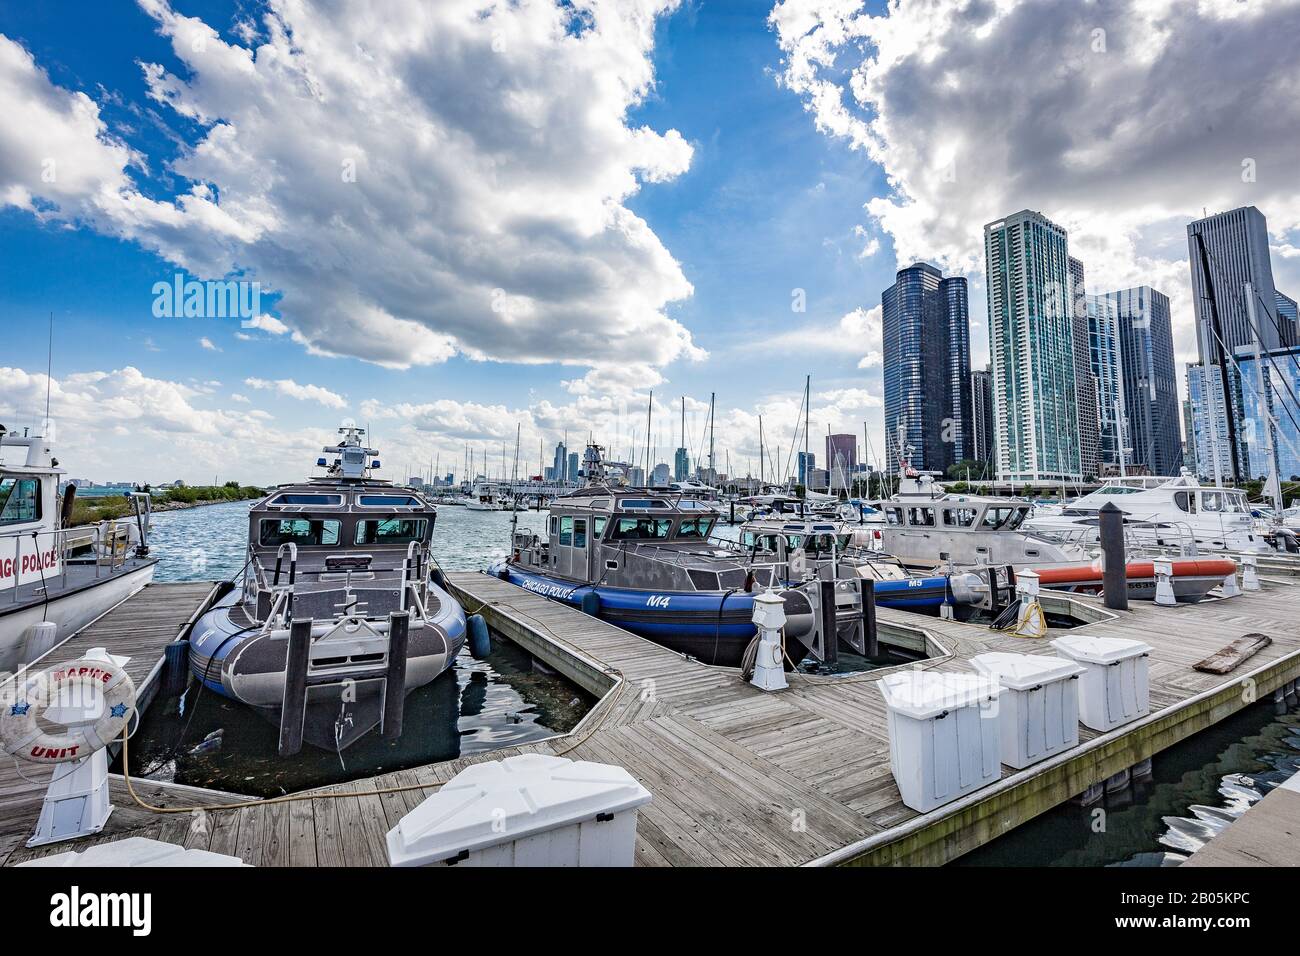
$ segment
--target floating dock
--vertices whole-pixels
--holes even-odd
[[[1244,815],[1214,837],[1181,865],[1195,867],[1300,867],[1300,773],[1297,773],[1248,809]]]
[[[470,613],[483,613],[491,627],[600,699],[572,732],[549,740],[324,788],[292,802],[257,801],[159,784],[135,784],[175,806],[242,802],[235,810],[211,810],[197,827],[187,815],[151,816],[122,802],[98,841],[131,834],[239,856],[252,865],[387,865],[385,834],[409,811],[467,765],[530,751],[621,765],[654,794],[639,820],[636,861],[645,866],[738,865],[939,865],[963,854],[1271,694],[1300,675],[1300,586],[1270,577],[1261,591],[1171,609],[1135,602],[1127,612],[1107,611],[1097,598],[1044,592],[1044,607],[1090,622],[1082,633],[1140,639],[1150,645],[1150,715],[1102,735],[1081,727],[1078,746],[1018,772],[1005,767],[999,781],[923,816],[903,805],[891,774],[885,705],[875,682],[891,669],[837,676],[791,674],[789,689],[769,694],[741,681],[736,670],[703,665],[604,622],[479,572],[451,573],[448,583]],[[881,642],[928,655],[917,667],[970,672],[969,658],[984,652],[1052,653],[1046,640],[1026,640],[981,627],[879,608]],[[36,820],[39,793],[19,806],[0,788],[0,814],[9,842],[8,864],[89,844],[84,840],[30,850],[17,847]],[[1191,666],[1246,633],[1266,633],[1273,642],[1226,677],[1200,673]],[[122,654],[106,621],[96,643]]]

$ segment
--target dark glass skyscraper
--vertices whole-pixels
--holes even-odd
[[[897,460],[900,425],[906,442],[912,449],[911,464],[921,470],[943,471],[956,462],[974,455],[967,287],[965,277],[945,277],[929,263],[917,263],[898,272],[896,283],[884,291],[882,298],[882,342],[886,437],[892,460]]]
[[[1182,462],[1179,410],[1169,298],[1159,291],[1144,286],[1105,294],[1104,298],[1113,303],[1117,332],[1117,369],[1127,431],[1125,445],[1132,449],[1128,464],[1145,465],[1154,475],[1177,475]]]
[[[1080,448],[1080,466],[1084,476],[1097,476],[1100,472],[1100,427],[1098,409],[1098,383],[1092,372],[1090,351],[1089,318],[1087,310],[1084,266],[1080,260],[1072,256],[1068,260],[1072,291],[1071,299],[1075,370],[1076,401]]]
[[[973,420],[973,452],[971,457],[990,466],[986,476],[992,477],[995,464],[995,426],[993,406],[991,372],[987,369],[973,371],[971,375]]]

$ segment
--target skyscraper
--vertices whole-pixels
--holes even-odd
[[[689,457],[686,447],[678,447],[675,452],[674,459],[673,476],[673,480],[679,482],[687,480],[690,476]]]
[[[1269,250],[1266,218],[1255,206],[1246,206],[1193,221],[1187,225],[1198,348],[1203,363],[1218,362],[1217,340],[1212,328],[1209,291],[1203,266],[1200,245],[1204,244],[1205,257],[1209,264],[1215,304],[1224,344],[1230,354],[1237,346],[1253,344],[1255,339],[1248,316],[1243,286],[1249,281],[1263,301],[1277,307]],[[1277,328],[1261,313],[1261,343],[1265,350],[1277,349],[1281,345]]]
[[[856,467],[856,436],[852,434],[833,434],[826,437],[826,456],[830,487],[834,489],[848,488],[852,480],[852,474]]]
[[[815,453],[800,451],[797,454],[797,483],[805,487],[809,487],[809,481],[810,473],[815,467]]]
[[[1084,267],[1080,260],[1072,256],[1068,260],[1071,277],[1071,310],[1075,365],[1076,405],[1080,444],[1080,466],[1085,476],[1094,476],[1100,473],[1099,451],[1098,386],[1092,372],[1089,329],[1089,317],[1087,313]]]
[[[555,480],[562,481],[568,479],[567,468],[568,458],[566,446],[564,442],[558,442],[555,449],[553,464],[553,475]]]
[[[945,277],[929,263],[917,263],[897,272],[896,283],[882,293],[882,327],[886,433],[890,449],[896,445],[901,425],[906,443],[914,448],[910,462],[918,469],[944,471],[954,462],[973,456],[973,416],[971,392],[967,282],[963,277]]]
[[[995,464],[995,428],[992,391],[992,379],[990,369],[976,370],[971,373],[972,390],[973,458],[991,467]]]
[[[997,437],[997,477],[1002,481],[1051,482],[1082,479],[1076,387],[1071,281],[1066,231],[1037,212],[1024,210],[985,226],[985,243],[990,349]]]
[[[567,457],[567,464],[566,479],[570,482],[575,482],[579,481],[579,455],[576,453],[569,453]]]
[[[1132,462],[1132,450],[1124,403],[1123,378],[1120,372],[1120,336],[1116,302],[1105,295],[1089,295],[1085,297],[1089,332],[1090,373],[1096,386],[1099,426],[1099,475],[1116,473],[1122,460]]]
[[[1104,294],[1103,298],[1112,302],[1117,331],[1117,366],[1120,396],[1127,427],[1125,445],[1132,449],[1126,463],[1146,466],[1154,475],[1177,475],[1182,459],[1178,401],[1169,299],[1162,292],[1143,286]]]
[[[1268,419],[1265,409],[1247,406],[1260,400],[1253,387],[1243,396],[1234,360],[1237,354],[1252,355],[1256,346],[1268,353],[1283,347],[1295,327],[1283,317],[1288,297],[1279,298],[1273,281],[1265,216],[1255,206],[1244,206],[1188,223],[1189,254],[1201,371],[1196,374],[1199,383],[1208,387],[1192,403],[1200,465],[1220,463],[1224,479],[1248,477],[1247,431],[1251,423]],[[1224,412],[1223,378],[1218,371],[1221,363],[1228,367],[1227,413],[1220,423],[1216,417]],[[1223,425],[1212,437],[1220,445],[1212,455],[1201,443],[1202,434],[1208,441],[1213,427]],[[1254,303],[1247,300],[1247,283],[1254,290]],[[1220,391],[1210,396],[1208,386],[1212,381]],[[1216,416],[1215,422],[1199,420],[1208,415]],[[1250,321],[1252,305],[1256,322]],[[1189,367],[1189,389],[1193,375]]]

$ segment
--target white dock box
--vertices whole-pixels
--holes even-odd
[[[970,662],[980,673],[997,680],[1004,690],[999,702],[1002,763],[1020,769],[1078,744],[1078,679],[1085,669],[1071,660],[1053,656],[996,652],[977,655]]]
[[[468,767],[407,815],[386,835],[391,865],[418,866],[438,863],[477,866],[629,866],[633,865],[638,808],[650,802],[652,795],[621,767],[537,754],[526,754]]]
[[[905,805],[924,813],[997,780],[1000,775],[998,697],[999,689],[995,681],[979,675],[916,670],[887,675],[878,682],[887,706],[891,768]]]
[[[1149,711],[1148,657],[1152,647],[1140,641],[1082,635],[1067,635],[1050,642],[1056,650],[1085,668],[1079,692],[1080,719],[1089,728],[1104,732],[1146,715]]]

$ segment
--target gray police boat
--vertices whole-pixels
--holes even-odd
[[[252,706],[281,728],[280,753],[288,756],[306,742],[323,749],[340,751],[382,722],[387,737],[399,732],[403,695],[429,683],[450,667],[467,639],[464,609],[439,585],[430,549],[437,512],[433,501],[421,491],[372,477],[377,451],[363,445],[364,430],[346,425],[337,444],[323,449],[334,458],[317,460],[325,475],[274,489],[250,508],[247,563],[225,595],[194,626],[190,640],[190,670],[206,689]]]

